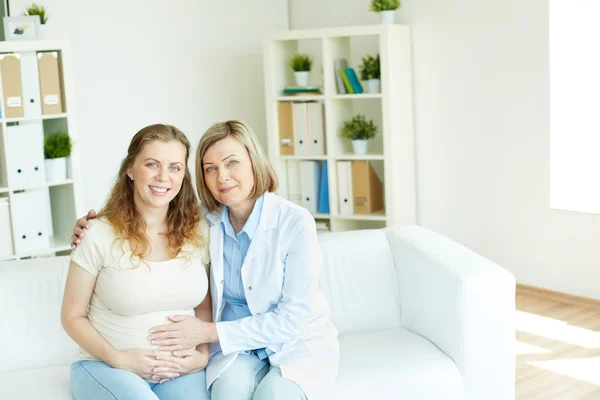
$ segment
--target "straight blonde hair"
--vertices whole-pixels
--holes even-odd
[[[230,136],[234,138],[244,145],[249,155],[251,162],[255,179],[254,187],[250,194],[249,199],[254,200],[267,192],[273,192],[277,190],[278,186],[278,179],[255,134],[251,127],[243,121],[235,120],[231,120],[215,124],[208,129],[201,138],[196,153],[196,187],[202,204],[206,207],[209,212],[215,212],[221,209],[221,205],[212,195],[205,183],[203,160],[206,153],[209,148],[216,143]]]

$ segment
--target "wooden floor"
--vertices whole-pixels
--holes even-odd
[[[517,346],[516,369],[516,400],[523,400],[559,400],[591,399],[600,400],[600,309],[588,308],[540,298],[529,294],[517,294],[517,305],[516,332]]]

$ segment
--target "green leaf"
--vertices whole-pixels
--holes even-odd
[[[72,148],[72,143],[71,139],[67,133],[63,132],[58,132],[46,136],[44,143],[44,154],[46,159],[52,159],[66,157],[70,155]]]
[[[365,116],[358,114],[348,121],[344,121],[342,129],[340,132],[340,137],[351,140],[366,140],[371,139],[375,136],[377,132],[377,128],[372,120],[367,122]]]
[[[301,54],[297,53],[291,58],[290,63],[291,68],[296,72],[310,71],[312,66],[312,59],[309,55],[305,54]]]
[[[359,67],[360,79],[363,80],[376,79],[380,79],[380,55],[378,54],[374,57],[369,55],[362,58],[362,63]]]
[[[395,10],[401,7],[401,0],[371,0],[370,7],[370,11],[378,12],[385,11]]]
[[[24,10],[24,15],[27,16],[36,16],[36,15],[40,17],[40,24],[44,24],[48,21],[48,17],[46,13],[46,9],[45,6],[39,4],[33,3],[31,5],[27,6]]]

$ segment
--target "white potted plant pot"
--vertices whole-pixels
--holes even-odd
[[[371,79],[367,80],[367,89],[368,93],[380,93],[381,91],[381,83],[380,79]]]
[[[309,86],[309,77],[310,71],[300,71],[294,73],[295,77],[296,85],[300,87],[305,87]]]
[[[42,40],[46,39],[46,24],[40,24],[40,28],[39,32],[38,39],[42,39]]]
[[[396,10],[384,10],[386,11],[381,11],[379,12],[380,18],[380,23],[383,24],[394,24],[395,14]]]
[[[368,148],[368,140],[352,140],[352,144],[354,153],[356,155],[363,155],[367,154]]]
[[[52,183],[56,182],[65,181],[67,178],[67,157],[63,157],[61,158],[49,159],[45,159],[45,164],[46,178],[48,183]]]

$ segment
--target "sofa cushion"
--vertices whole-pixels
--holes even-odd
[[[76,358],[78,347],[63,330],[60,320],[61,305],[69,262],[69,256],[4,262],[0,263],[0,313],[2,320],[0,327],[0,342],[7,344],[3,346],[2,358],[10,362],[0,362],[0,373],[4,371],[36,368],[69,364]]]
[[[465,398],[461,376],[454,362],[430,342],[424,338],[402,328],[396,328],[390,330],[340,337],[340,371],[337,383],[333,390],[332,400],[361,399],[382,399],[457,400]]]
[[[0,399],[23,400],[35,399],[52,400],[72,400],[70,384],[70,365],[15,371],[11,371],[0,374]]]
[[[323,265],[320,282],[320,288],[328,300],[331,310],[331,319],[342,335],[389,329],[401,326],[401,310],[396,272],[388,239],[383,230],[362,230],[319,235],[319,240],[323,253]]]

